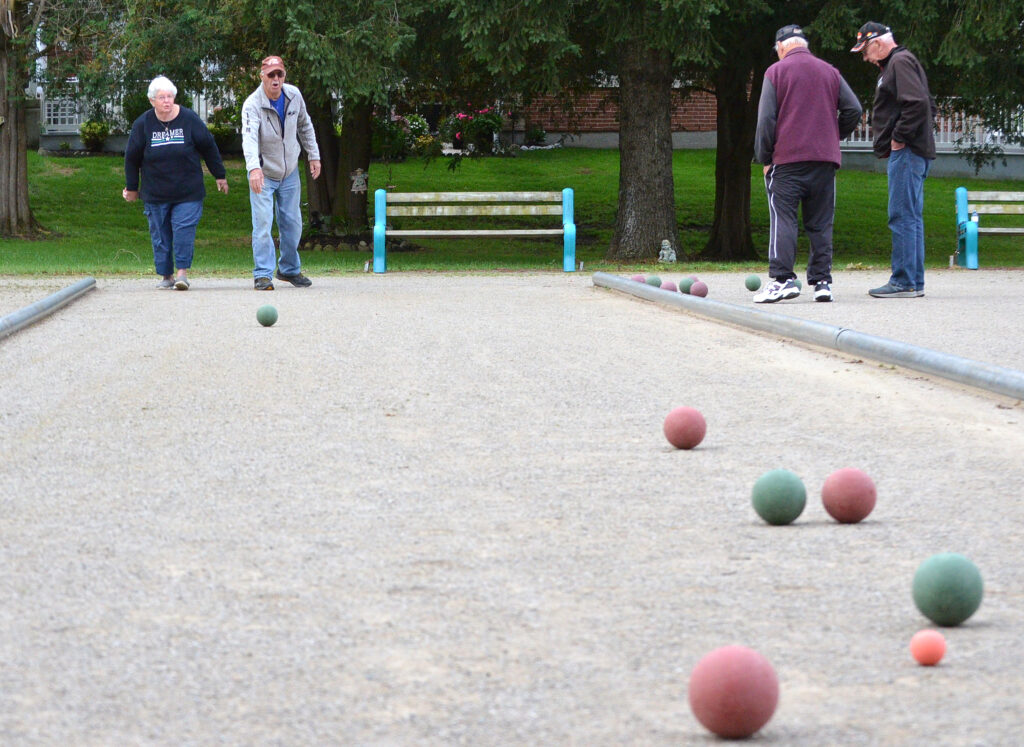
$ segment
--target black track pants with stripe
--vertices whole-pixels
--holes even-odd
[[[796,256],[798,228],[797,217],[798,208],[802,208],[804,228],[810,242],[810,254],[807,267],[807,280],[811,284],[823,281],[831,283],[833,225],[835,204],[835,165],[828,162],[799,162],[770,166],[764,177],[770,216],[769,247],[769,277],[782,280],[796,276],[793,269]]]

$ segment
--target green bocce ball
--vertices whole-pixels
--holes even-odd
[[[258,321],[262,326],[269,327],[276,323],[278,319],[278,311],[273,305],[262,305],[257,311],[256,316]]]
[[[936,624],[944,626],[957,626],[972,616],[980,606],[983,595],[983,581],[978,568],[965,556],[955,553],[941,553],[932,556],[921,563],[913,579],[912,592],[915,604],[922,614]]]
[[[806,503],[806,489],[800,478],[790,470],[776,469],[765,473],[755,482],[752,492],[752,504],[757,514],[766,522],[773,525],[785,525],[794,521],[802,512]]]

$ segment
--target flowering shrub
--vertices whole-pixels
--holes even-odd
[[[454,147],[465,149],[471,145],[479,152],[490,153],[493,149],[494,135],[500,131],[503,120],[501,113],[491,107],[468,112],[460,112],[455,114],[447,120],[442,130],[442,136],[449,136]]]
[[[413,143],[417,138],[430,135],[430,129],[427,120],[422,116],[418,114],[409,114],[404,117],[410,135],[410,139]]]
[[[417,144],[422,137],[430,138],[429,126],[425,118],[417,114],[397,115],[374,116],[371,129],[371,151],[373,156],[387,160],[402,160],[414,151],[419,151]]]
[[[441,155],[441,144],[438,139],[428,134],[417,136],[414,142],[413,149],[418,156],[425,157],[435,157]]]

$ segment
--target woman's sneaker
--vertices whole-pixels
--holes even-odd
[[[829,283],[824,281],[816,283],[814,291],[814,300],[817,302],[831,302],[833,299]]]
[[[777,280],[773,280],[760,292],[753,297],[753,303],[773,303],[782,300],[786,300],[798,297],[800,294],[800,290],[797,286],[794,278],[790,278],[783,282]]]

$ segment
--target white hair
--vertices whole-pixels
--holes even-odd
[[[174,84],[166,77],[161,75],[153,79],[148,88],[148,99],[155,99],[157,95],[160,91],[166,91],[172,93],[175,97],[178,91]]]
[[[891,31],[876,37],[876,39],[884,42],[888,42],[895,43],[895,41]]]
[[[808,47],[808,42],[805,38],[794,36],[777,43],[780,49],[786,50],[792,47]]]

